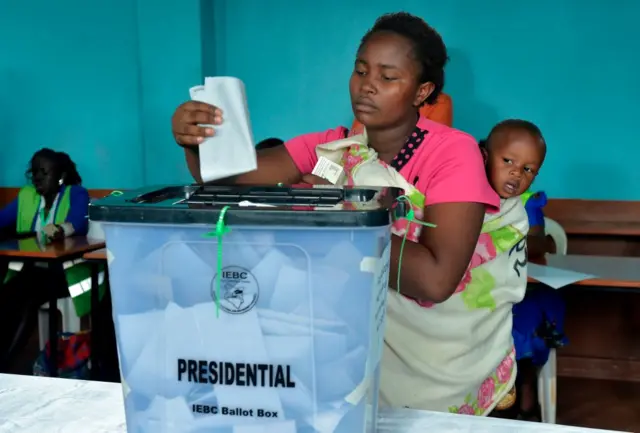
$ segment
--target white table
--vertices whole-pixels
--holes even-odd
[[[121,388],[118,384],[0,374],[0,433],[120,433],[126,433],[126,429]],[[477,433],[593,433],[604,431],[493,419],[410,410],[382,410],[378,432],[383,433],[422,433],[426,432]]]

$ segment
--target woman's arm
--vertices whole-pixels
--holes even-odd
[[[303,175],[311,173],[317,161],[315,150],[317,145],[344,138],[346,130],[345,128],[338,128],[318,133],[311,133],[296,137],[286,142],[284,146],[259,150],[257,154],[258,169],[254,171],[218,181],[215,183],[256,184],[295,184],[300,182]],[[197,147],[185,148],[186,159],[190,171],[196,182],[202,183],[200,172],[200,161]]]
[[[216,181],[216,183],[268,184],[284,183],[289,184],[298,183],[303,175],[311,173],[317,160],[315,153],[315,147],[320,144],[340,139],[345,137],[347,131],[344,127],[319,133],[304,135],[293,139],[286,143],[284,147],[260,150],[257,154],[257,167],[255,171],[230,178]],[[200,168],[200,158],[198,146],[204,142],[207,138],[215,135],[215,125],[223,124],[223,112],[218,108],[202,102],[188,101],[178,107],[172,117],[172,131],[177,144],[183,147],[187,165],[192,176],[197,183],[203,183]],[[202,125],[214,125],[213,127]]]
[[[257,153],[257,158],[258,168],[254,171],[229,178],[218,180],[213,183],[257,184],[276,184],[280,182],[287,184],[295,184],[300,180],[301,175],[289,153],[284,146],[280,147],[260,150]],[[184,148],[188,168],[196,183],[203,183],[200,171],[200,162],[198,148]]]
[[[485,205],[481,203],[461,203],[444,203],[425,207],[424,221],[436,224],[437,228],[423,228],[419,243],[406,241],[402,256],[401,277],[401,292],[410,297],[437,303],[445,301],[453,294],[469,264],[479,238],[485,211]],[[392,262],[390,273],[390,285],[395,289],[400,261],[400,248],[403,238],[393,235],[391,252]]]
[[[88,227],[89,223],[88,216],[88,209],[90,202],[90,197],[87,189],[79,185],[72,185],[70,192],[70,208],[64,223],[61,226],[64,232],[64,236],[67,237],[74,235],[85,236],[88,232]]]
[[[428,158],[421,165],[423,184],[419,180],[416,186],[426,197],[423,220],[435,224],[435,228],[423,227],[418,243],[406,241],[403,254],[399,256],[402,239],[394,235],[392,241],[392,248],[390,276],[390,285],[395,288],[399,265],[401,293],[416,299],[438,303],[447,300],[455,291],[468,267],[477,244],[487,208],[492,211],[499,207],[500,201],[498,196],[488,183],[482,157],[477,142],[466,134],[455,132],[433,145]]]
[[[15,229],[17,219],[18,209],[18,199],[16,198],[0,210],[0,229],[5,229],[9,228],[13,226]]]

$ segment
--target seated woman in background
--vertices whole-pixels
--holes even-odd
[[[81,186],[81,178],[76,169],[76,165],[66,153],[58,152],[44,148],[33,154],[26,176],[31,181],[19,191],[18,197],[0,211],[0,229],[14,227],[17,234],[33,233],[39,240],[44,242],[62,239],[74,235],[86,235],[88,228],[88,209],[90,198],[87,190]],[[26,266],[20,262],[11,262],[3,285],[0,289],[0,319],[2,323],[0,330],[0,371],[6,370],[10,360],[22,347],[35,328],[38,308],[47,301],[52,280],[51,271],[44,266]],[[90,277],[90,271],[86,265],[78,264],[74,266],[65,266],[67,281],[70,286]],[[67,292],[58,294],[61,297],[68,296]]]
[[[86,235],[88,228],[88,216],[89,195],[87,190],[80,185],[82,181],[75,164],[66,153],[58,152],[45,148],[35,153],[31,160],[27,175],[30,183],[21,189],[17,198],[0,211],[0,228],[4,229],[13,226],[18,234],[25,233],[34,233],[50,239],[58,239],[70,236],[74,234]]]

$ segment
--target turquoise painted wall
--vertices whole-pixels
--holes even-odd
[[[640,158],[640,81],[637,77],[640,66],[640,28],[636,25],[640,12],[640,2],[632,0],[605,1],[543,0],[525,2],[508,0],[380,0],[303,2],[244,0],[226,0],[219,9],[218,39],[225,48],[217,53],[219,73],[238,76],[246,82],[255,134],[259,137],[275,135],[287,138],[303,132],[329,128],[352,121],[348,97],[348,80],[359,39],[381,13],[404,10],[421,15],[441,33],[449,49],[451,61],[447,69],[446,91],[454,97],[454,125],[480,138],[497,122],[511,116],[535,121],[541,128],[549,144],[548,158],[536,185],[555,197],[603,199],[640,199],[640,173],[632,162]]]
[[[180,3],[170,0],[111,0],[107,2],[92,2],[69,0],[62,2],[5,0],[0,8],[0,186],[18,186],[24,183],[24,172],[32,152],[44,146],[68,152],[77,164],[86,186],[93,188],[120,188],[135,187],[145,183],[182,182],[190,179],[180,150],[171,140],[170,117],[176,105],[188,97],[188,88],[202,78],[202,62],[199,3],[195,1]]]
[[[201,81],[203,74],[233,75],[245,80],[256,138],[288,137],[351,122],[347,84],[358,40],[380,13],[402,9],[421,15],[441,32],[450,51],[446,90],[454,99],[455,125],[481,138],[495,122],[508,117],[522,117],[538,123],[546,137],[551,151],[537,185],[554,197],[640,200],[640,175],[632,162],[640,156],[636,124],[640,118],[640,83],[638,79],[640,32],[635,27],[640,1],[618,0],[613,7],[603,1],[541,0],[525,4],[508,0],[408,0],[395,2],[370,0],[298,2],[283,0],[208,0],[184,2],[169,0],[113,0],[105,3],[74,0],[59,2],[7,0],[0,5],[0,153],[0,186],[17,186],[23,182],[26,163],[36,149],[44,145],[69,152],[78,163],[88,188],[131,187],[146,183],[184,182],[190,180],[179,148],[172,143],[169,120],[173,109],[188,96],[188,87]]]

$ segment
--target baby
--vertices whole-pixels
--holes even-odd
[[[546,144],[539,128],[529,121],[509,119],[499,123],[491,131],[487,139],[480,142],[486,165],[487,175],[491,185],[503,200],[530,194],[528,190],[542,166],[546,153]],[[555,317],[554,311],[561,311],[561,301],[550,296],[558,296],[554,293],[528,293],[522,301],[514,306],[513,332],[518,370],[519,405],[517,418],[530,421],[539,421],[540,417],[535,390],[537,374],[535,366],[531,362],[532,339],[540,324],[537,318],[549,313],[549,317]],[[530,256],[532,243],[541,240],[530,231],[527,237]],[[547,312],[541,310],[542,306],[547,306],[543,309],[555,308]],[[533,216],[527,211],[530,223]]]
[[[491,131],[487,139],[480,142],[486,165],[489,182],[502,199],[506,199],[522,195],[528,190],[538,173],[544,161],[546,153],[546,144],[539,128],[529,121],[510,119],[498,123]]]

